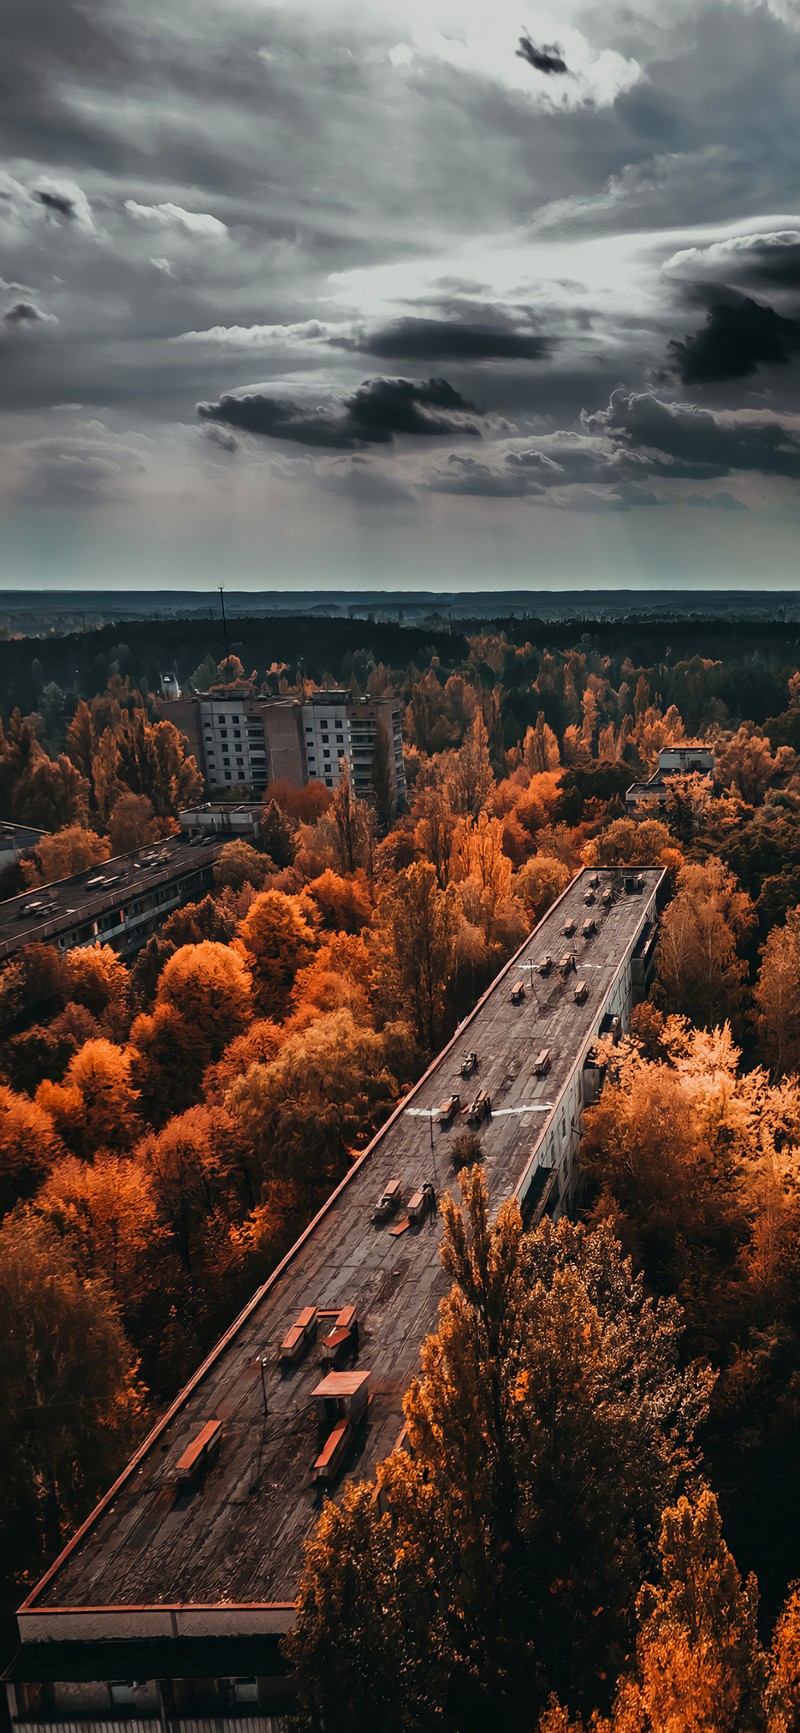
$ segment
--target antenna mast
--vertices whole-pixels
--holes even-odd
[[[221,612],[223,631],[226,663],[229,659],[229,654],[227,628],[224,599],[224,585],[220,585],[219,590],[221,605]]]

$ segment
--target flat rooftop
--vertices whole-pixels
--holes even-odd
[[[71,877],[31,889],[0,904],[0,960],[18,950],[22,944],[49,940],[60,932],[112,910],[133,895],[140,895],[215,860],[226,838],[211,836],[190,844],[184,835],[167,837],[139,850],[108,860]]]
[[[480,1133],[492,1207],[514,1192],[529,1171],[563,1092],[596,1034],[610,988],[646,926],[663,872],[646,868],[641,895],[622,895],[610,906],[584,907],[588,871],[576,877],[352,1169],[327,1204],[167,1412],[116,1484],[24,1605],[21,1633],[36,1636],[24,1610],[195,1606],[209,1608],[286,1603],[296,1597],[304,1541],[319,1514],[319,1496],[310,1479],[319,1441],[313,1393],[322,1375],[314,1346],[298,1366],[283,1372],[277,1362],[278,1348],[302,1308],[357,1306],[360,1338],[355,1370],[370,1373],[371,1406],[360,1455],[346,1470],[368,1476],[397,1441],[403,1425],[402,1398],[419,1365],[420,1343],[436,1324],[438,1303],[446,1287],[438,1255],[441,1223],[437,1213],[395,1238],[387,1225],[372,1224],[371,1208],[390,1179],[400,1179],[405,1200],[425,1182],[433,1183],[438,1198],[455,1181],[449,1151],[456,1129],[440,1130],[434,1111],[455,1090],[463,1103],[484,1087],[492,1097],[492,1115]],[[213,1419],[223,1422],[218,1453],[196,1488],[176,1491],[176,1464],[203,1427]],[[533,976],[532,967],[546,951],[556,960],[570,947],[577,952],[577,974]],[[544,1045],[552,1050],[552,1069],[543,1079],[532,1076],[532,1059]],[[460,1061],[469,1049],[478,1052],[479,1070],[468,1083],[460,1078]],[[527,984],[523,1003],[512,1005],[509,991],[518,978]],[[596,934],[584,941],[579,930],[589,912],[597,922]],[[584,1004],[574,1003],[575,980],[585,980],[590,990]],[[598,869],[601,889],[621,875]],[[564,938],[564,921],[576,921],[576,937]],[[269,1410],[264,1417],[262,1370]]]

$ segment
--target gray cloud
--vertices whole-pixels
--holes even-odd
[[[541,360],[552,354],[553,340],[499,315],[492,322],[405,316],[382,328],[355,338],[339,337],[329,339],[335,344],[386,360],[412,360],[476,362],[483,360]]]
[[[796,477],[796,324],[800,317],[800,217],[795,217],[800,35],[780,8],[734,0],[682,0],[678,9],[562,4],[545,37],[514,55],[523,18],[504,0],[485,19],[468,7],[452,31],[452,0],[361,8],[354,0],[278,0],[266,10],[251,0],[136,0],[5,0],[0,88],[0,231],[19,286],[2,288],[4,415],[0,435],[12,448],[34,428],[47,438],[61,403],[95,405],[109,431],[88,450],[27,456],[19,498],[25,506],[34,469],[53,499],[103,500],[107,534],[131,532],[119,506],[136,475],[137,531],[146,549],[151,521],[174,512],[168,546],[182,533],[197,477],[212,521],[219,487],[233,557],[249,537],[260,548],[265,517],[292,550],[299,503],[328,558],[341,494],[348,560],[357,555],[359,526],[386,504],[386,562],[409,494],[415,499],[420,541],[436,569],[470,567],[479,513],[458,514],[460,493],[480,497],[483,533],[519,517],[503,500],[557,501],[562,512],[625,510],[690,487],[722,537],[736,509],[700,487],[724,476]],[[141,471],[104,452],[112,436],[135,455],[145,434],[158,456]],[[185,427],[198,394],[204,443]],[[672,373],[653,391],[667,351]],[[446,523],[447,547],[426,538]],[[428,374],[447,379],[429,396]]]
[[[617,452],[625,454],[649,473],[675,477],[726,475],[735,471],[750,471],[795,479],[800,477],[800,426],[750,415],[723,416],[693,405],[665,404],[650,393],[627,393],[620,389],[613,393],[608,408],[582,418],[586,432],[608,438]]]
[[[236,454],[240,449],[239,442],[232,433],[222,426],[212,421],[206,421],[200,430],[201,436],[208,442],[229,454]]]
[[[669,364],[684,384],[690,385],[750,377],[759,372],[763,366],[786,366],[800,351],[800,320],[785,318],[770,306],[745,297],[713,300],[707,314],[705,326],[693,335],[671,341],[668,346]]]
[[[237,396],[225,393],[218,402],[201,402],[196,409],[202,420],[224,423],[250,433],[323,448],[353,449],[363,444],[390,444],[395,436],[440,437],[458,432],[480,437],[478,406],[465,400],[445,379],[433,379],[417,384],[406,380],[374,379],[366,382],[350,397],[335,405],[312,410],[291,399],[278,399],[256,391]]]
[[[692,282],[709,281],[715,284],[723,282],[735,285],[752,284],[777,289],[800,290],[800,226],[772,232],[740,234],[702,246],[695,246],[680,250],[664,263],[665,276]]]
[[[38,324],[56,322],[54,316],[44,312],[33,302],[21,300],[8,307],[2,315],[3,324],[8,328],[21,327],[28,327]]]
[[[76,208],[74,200],[64,194],[44,189],[36,189],[35,196],[43,206],[68,220],[73,220],[76,215]]]
[[[545,45],[541,48],[536,47],[527,32],[520,37],[516,56],[523,59],[535,70],[548,76],[568,73],[568,68],[558,45]]]
[[[112,435],[101,424],[89,423],[84,431],[64,433],[26,442],[19,447],[18,458],[21,479],[20,492],[22,497],[37,505],[65,505],[79,508],[127,497],[132,479],[145,474],[146,466],[141,451]]]

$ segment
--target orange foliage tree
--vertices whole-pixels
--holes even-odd
[[[0,1085],[0,1214],[5,1214],[21,1199],[31,1197],[55,1163],[65,1152],[51,1115],[37,1103],[17,1094],[5,1085]]]
[[[298,969],[311,958],[316,944],[315,933],[298,898],[272,890],[261,893],[254,901],[238,929],[238,941],[242,954],[252,972],[254,997],[259,1010],[266,1016],[283,1016],[290,1003],[293,985]]]
[[[352,1146],[362,1145],[399,1092],[393,1063],[396,1052],[401,1058],[408,1031],[389,1026],[381,1035],[356,1023],[350,1011],[343,1009],[319,1017],[310,1027],[289,1038],[271,1063],[253,1066],[229,1091],[227,1102],[255,1159],[261,1161],[263,1179],[288,1177],[316,1187],[338,1176]]]
[[[27,884],[31,887],[49,884],[83,871],[108,859],[110,854],[109,842],[94,832],[79,825],[71,825],[52,836],[44,837],[37,845],[30,858],[22,863],[22,870]]]
[[[135,1082],[141,1090],[146,1113],[158,1123],[198,1098],[203,1072],[253,1019],[252,979],[242,956],[233,947],[205,940],[199,944],[182,946],[167,960],[158,978],[154,1010],[136,1017],[131,1029],[131,1041],[135,1051],[133,1070]]]
[[[65,1245],[52,1225],[36,1217],[30,1209],[9,1216],[0,1229],[0,1314],[7,1319],[24,1320],[25,1327],[0,1331],[0,1456],[5,1467],[0,1490],[0,1524],[7,1566],[34,1571],[44,1552],[57,1550],[92,1500],[106,1485],[133,1441],[141,1416],[142,1394],[136,1379],[136,1363],[105,1281],[81,1281]]]

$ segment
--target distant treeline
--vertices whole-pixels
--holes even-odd
[[[161,674],[172,672],[184,683],[208,656],[219,663],[227,653],[222,620],[183,620],[126,622],[46,640],[22,638],[0,642],[0,702],[6,715],[17,705],[26,712],[36,705],[42,685],[51,682],[90,698],[103,691],[113,671],[138,683],[143,680],[157,693]],[[359,679],[358,663],[367,671],[378,662],[405,669],[411,662],[425,666],[437,655],[450,669],[468,659],[469,647],[464,635],[405,626],[330,618],[262,617],[229,621],[228,650],[241,658],[247,673],[256,668],[260,675],[274,663],[287,664],[289,680],[304,676],[314,681]]]
[[[537,675],[548,650],[567,660],[572,651],[580,652],[589,668],[608,677],[615,686],[640,670],[665,703],[677,703],[688,726],[697,726],[720,706],[720,718],[762,722],[784,710],[787,675],[800,663],[800,629],[784,621],[729,620],[718,617],[635,618],[602,621],[514,619],[463,621],[458,632],[424,626],[299,615],[230,619],[227,648],[261,678],[272,665],[284,668],[291,684],[305,677],[319,684],[343,683],[364,691],[371,673],[380,664],[394,676],[398,693],[435,660],[441,676],[469,669],[485,688],[503,687],[513,710],[513,694],[522,695]],[[102,692],[114,672],[158,693],[161,673],[174,673],[183,684],[210,658],[219,663],[227,650],[221,619],[131,621],[48,639],[21,637],[0,642],[0,712],[6,719],[16,705],[25,713],[37,707],[47,684],[90,698]]]

